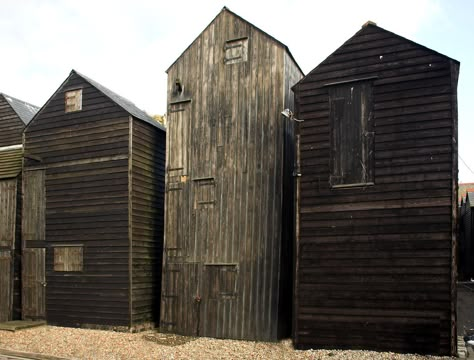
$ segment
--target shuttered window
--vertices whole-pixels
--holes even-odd
[[[76,272],[83,270],[83,246],[66,246],[62,247],[54,247],[54,271]]]
[[[330,184],[334,187],[355,186],[373,184],[374,178],[374,154],[373,150],[374,136],[372,115],[372,87],[370,82],[366,81],[330,86],[329,91],[331,134],[331,169]]]
[[[73,90],[65,92],[65,113],[78,111],[82,110],[82,89],[76,89],[78,90]]]
[[[248,59],[248,38],[242,38],[240,39],[230,40],[225,42],[224,50],[225,52],[224,63],[228,65],[242,62],[246,62]]]

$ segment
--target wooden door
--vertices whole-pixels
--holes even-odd
[[[32,248],[23,250],[22,271],[22,282],[23,286],[22,301],[23,319],[45,319],[45,289],[46,285],[45,268],[45,248]]]
[[[0,251],[0,322],[11,320],[12,308],[12,269],[11,252],[8,250]]]
[[[23,199],[22,222],[22,231],[23,247],[29,247],[32,241],[45,241],[45,170],[40,170],[27,170],[24,172],[23,183]]]
[[[0,248],[14,249],[15,231],[16,215],[17,193],[17,177],[12,179],[4,180],[0,180]]]

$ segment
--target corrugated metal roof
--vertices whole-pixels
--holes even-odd
[[[117,94],[99,83],[76,71],[72,69],[71,74],[76,74],[81,77],[121,107],[131,115],[139,119],[149,123],[163,130],[166,130],[160,123],[152,118],[144,111],[138,108],[137,106],[127,99]]]
[[[10,105],[24,123],[26,125],[28,124],[40,108],[36,106],[15,98],[9,95],[2,93],[0,93]]]
[[[0,179],[12,178],[17,176],[22,170],[23,148],[21,145],[16,145],[14,146],[0,147]]]

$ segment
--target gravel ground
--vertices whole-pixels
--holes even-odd
[[[132,334],[107,331],[65,328],[50,326],[43,326],[16,332],[0,331],[0,349],[38,353],[74,359],[102,359],[106,360],[125,359],[226,359],[357,359],[365,360],[386,359],[394,360],[411,359],[415,360],[428,359],[453,359],[448,357],[437,357],[365,351],[315,350],[302,351],[294,350],[289,338],[278,343],[270,343],[243,341],[221,340],[206,338],[195,338],[173,337],[153,331]]]

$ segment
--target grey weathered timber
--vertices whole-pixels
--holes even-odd
[[[369,22],[318,66],[294,86],[297,119],[305,120],[297,126],[298,151],[297,158],[301,174],[297,181],[294,328],[293,338],[296,348],[356,348],[448,355],[456,355],[456,282],[457,172],[457,85],[459,62],[383,29]]]
[[[163,233],[165,145],[165,128],[132,103],[89,78],[73,70],[67,78],[27,126],[24,137],[25,166],[23,186],[24,207],[23,222],[23,245],[26,251],[42,250],[45,255],[44,270],[45,310],[43,314],[48,323],[64,326],[127,329],[139,329],[153,327],[159,320],[159,306]],[[24,289],[28,307],[39,303],[42,296],[30,281]]]
[[[11,250],[0,250],[0,322],[7,321],[11,319],[12,306],[12,278],[11,274],[12,270],[12,265]]]
[[[22,134],[25,126],[39,108],[5,94],[0,93],[0,253],[2,253],[0,283],[0,321],[21,319],[21,198],[21,176],[23,157]]]
[[[294,106],[290,87],[302,77],[302,73],[286,46],[225,8],[168,69],[168,112],[165,237],[161,313],[161,329],[187,335],[273,341],[289,331],[291,311],[291,275],[293,183],[293,124],[280,114],[283,109]]]
[[[22,254],[23,258],[22,265],[22,318],[31,320],[44,319],[45,317],[45,290],[46,286],[45,265],[45,248],[24,248]]]

